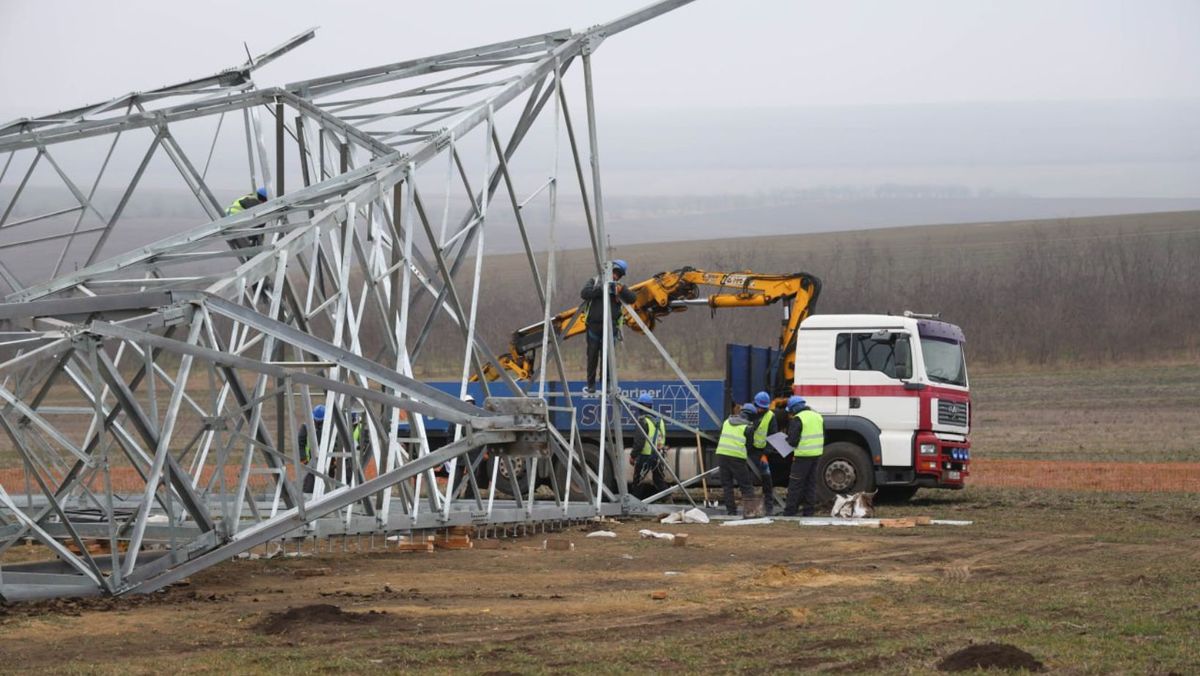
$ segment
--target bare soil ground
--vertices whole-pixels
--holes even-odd
[[[1193,496],[974,489],[923,494],[910,506],[882,508],[885,516],[920,514],[975,521],[974,526],[879,530],[778,524],[732,528],[713,524],[663,527],[691,536],[686,548],[637,537],[648,522],[613,524],[617,539],[587,538],[581,529],[543,537],[572,539],[574,551],[542,551],[542,536],[506,541],[501,548],[409,554],[382,551],[227,562],[165,592],[131,599],[62,601],[4,608],[0,613],[0,670],[28,673],[293,672],[418,670],[445,673],[535,673],[651,671],[808,671],[834,673],[916,673],[996,662],[1013,668],[1040,663],[1059,673],[1195,673],[1200,663],[1194,631],[1200,615],[1200,508]]]

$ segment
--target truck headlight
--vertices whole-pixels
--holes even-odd
[[[922,455],[934,455],[937,453],[937,449],[936,444],[920,444],[919,449],[919,453]]]

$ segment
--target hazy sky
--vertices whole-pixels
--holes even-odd
[[[1035,100],[1200,98],[1200,3],[1195,0],[1011,0],[992,2],[958,0],[858,1],[756,0],[701,0],[610,40],[596,60],[601,102],[608,110],[692,106],[736,107]],[[268,85],[562,28],[584,28],[648,4],[647,0],[461,0],[388,2],[291,0],[168,2],[161,0],[0,0],[0,117],[46,113],[216,71],[244,60],[243,40],[255,54],[308,27],[321,26],[316,39],[260,72],[258,82]]]

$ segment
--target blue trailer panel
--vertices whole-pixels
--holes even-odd
[[[712,421],[686,386],[678,380],[626,380],[621,382],[621,391],[626,397],[634,398],[648,391],[655,400],[654,408],[662,414],[707,432],[719,431],[721,421]],[[569,386],[573,394],[579,430],[584,433],[599,432],[600,398],[596,396],[583,397],[579,395],[585,383],[581,381],[571,381]],[[725,396],[726,384],[722,379],[692,380],[698,391],[711,409],[721,416],[726,414]],[[454,381],[428,382],[428,385],[457,397],[460,390],[460,383]],[[562,431],[570,430],[569,412],[555,412],[554,425]],[[449,426],[444,420],[428,419],[425,428],[430,432],[445,432]],[[480,402],[484,400],[483,387],[478,383],[468,383],[468,392]],[[555,390],[546,392],[551,406],[565,406],[565,399]],[[504,396],[510,391],[501,383],[491,383],[490,388],[494,395]],[[668,424],[668,434],[687,433],[683,428]],[[531,391],[536,391],[536,383],[520,383]]]

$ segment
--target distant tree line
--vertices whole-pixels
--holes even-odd
[[[806,271],[823,279],[823,288],[815,310],[820,313],[939,312],[944,319],[962,326],[968,337],[968,359],[975,365],[1103,364],[1117,361],[1192,358],[1200,356],[1200,226],[1152,233],[1133,225],[1095,232],[1065,222],[1013,231],[1013,241],[976,241],[969,237],[972,226],[895,236],[885,230],[827,236],[816,250],[807,245],[818,238],[810,235],[650,245],[616,253],[630,261],[633,281],[685,264],[708,269],[772,272]],[[773,344],[778,339],[781,308],[720,310],[696,307],[663,321],[656,334],[686,371],[715,376],[723,371],[725,343]],[[525,256],[485,260],[486,281],[480,292],[479,334],[495,352],[506,348],[511,331],[540,319]],[[559,276],[552,288],[556,310],[579,303],[578,291],[593,269],[590,252],[568,251],[558,255]],[[425,375],[453,372],[463,356],[463,342],[457,327],[439,319],[423,360]],[[629,373],[663,374],[667,368],[646,340],[626,329],[621,361]],[[568,367],[578,374],[584,345],[566,344]]]

